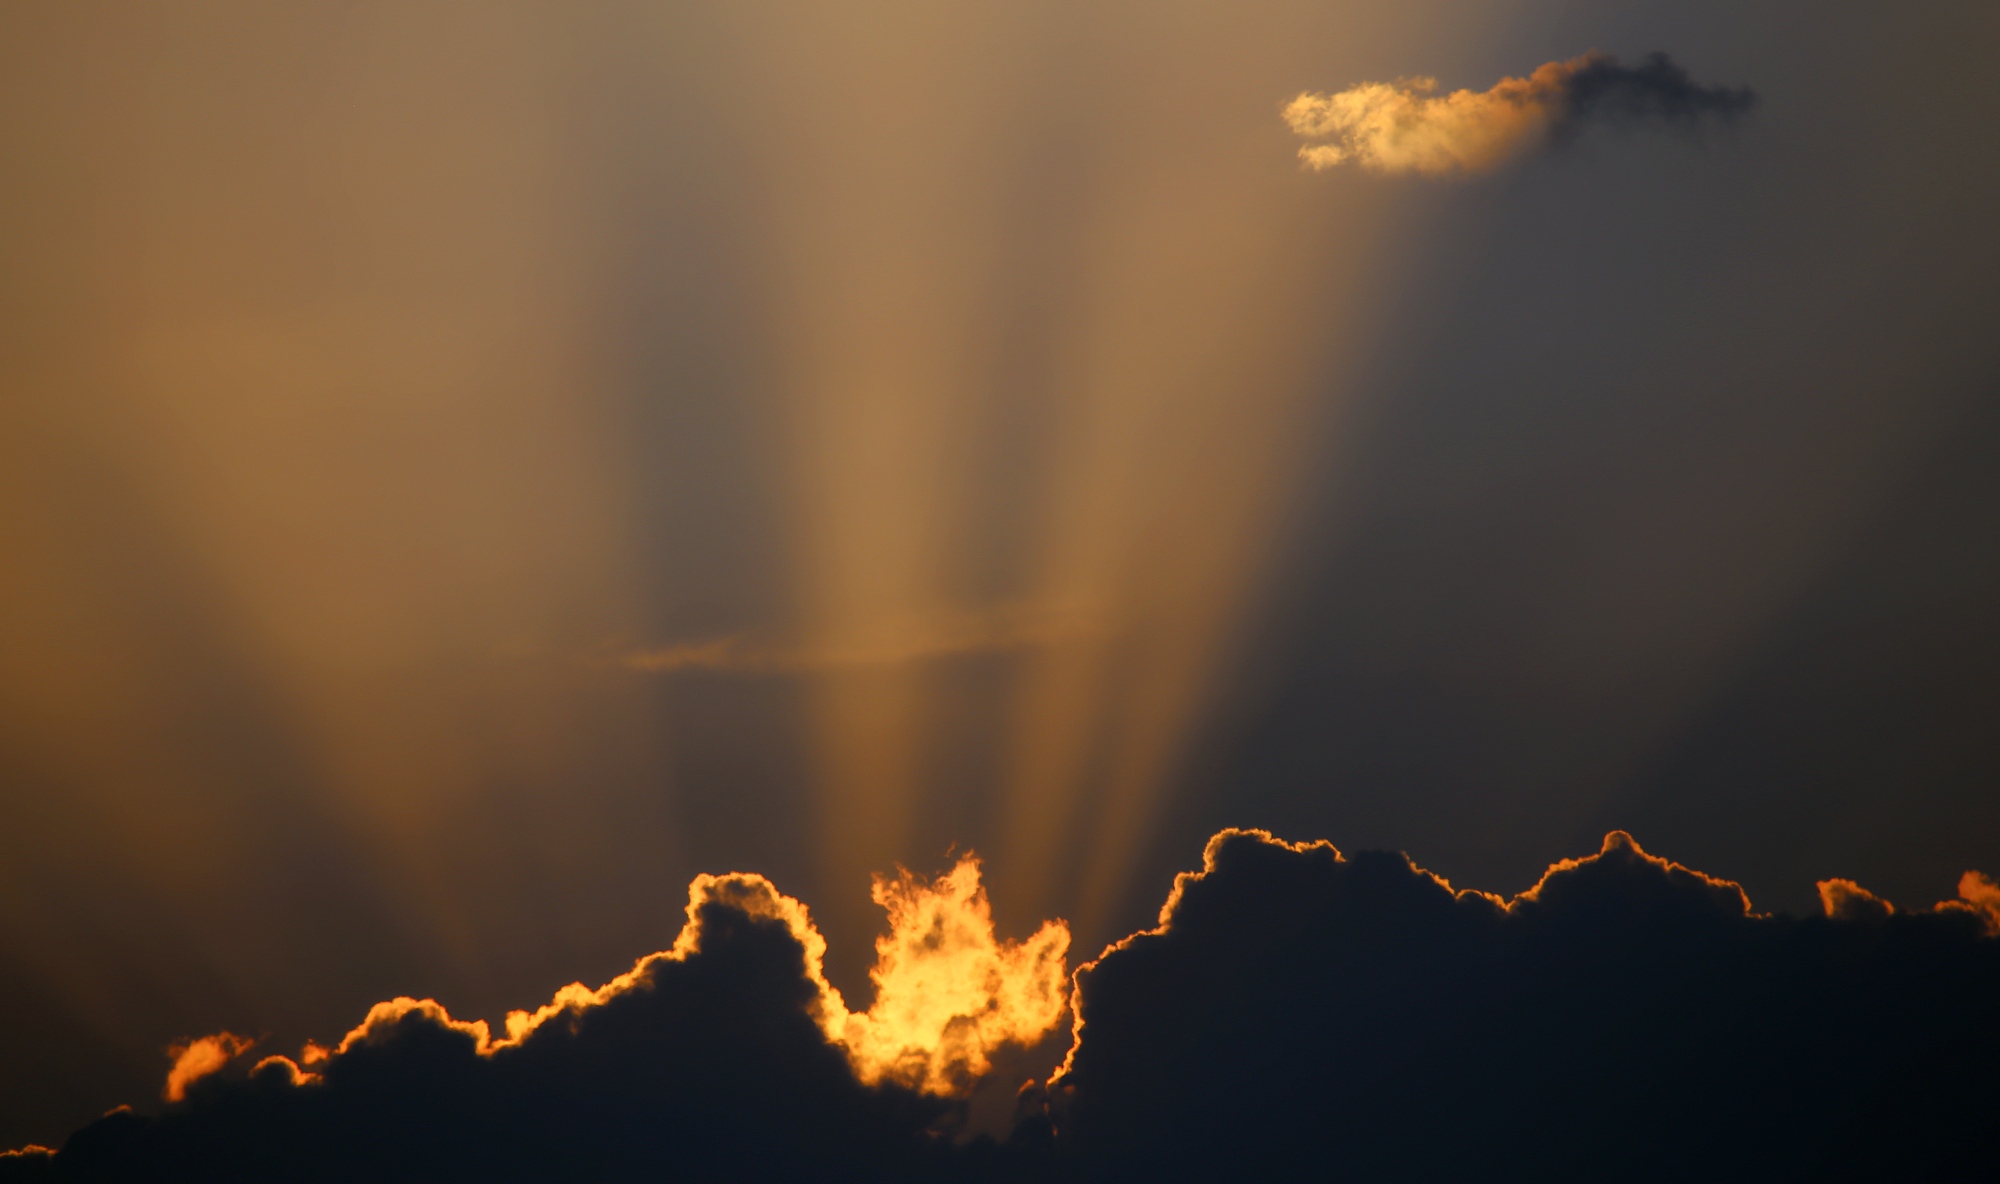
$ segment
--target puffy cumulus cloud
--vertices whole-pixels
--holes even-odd
[[[1333,93],[1302,92],[1283,109],[1284,120],[1296,134],[1313,142],[1299,148],[1300,159],[1309,169],[1322,170],[1350,162],[1375,172],[1441,174],[1487,170],[1533,145],[1562,139],[1587,122],[1658,123],[1686,126],[1735,119],[1755,105],[1755,95],[1750,89],[1699,86],[1665,54],[1653,53],[1637,66],[1627,66],[1611,55],[1594,52],[1567,61],[1545,63],[1526,78],[1506,78],[1485,92],[1459,90],[1439,95],[1437,79],[1426,77],[1364,83]]]
[[[156,1117],[118,1111],[47,1151],[0,1157],[0,1180],[581,1180],[641,1178],[1076,1181],[1265,1179],[1754,1181],[2000,1178],[2000,1143],[1987,1134],[2000,1094],[2000,885],[1969,873],[1955,902],[1903,912],[1849,881],[1823,882],[1824,917],[1759,915],[1738,885],[1653,856],[1618,832],[1593,856],[1560,862],[1515,898],[1457,889],[1398,853],[1343,854],[1327,843],[1285,843],[1259,831],[1224,831],[1208,844],[1201,871],[1179,876],[1155,929],[1124,939],[1075,974],[1074,1045],[1048,1088],[1027,1088],[1013,1138],[955,1143],[935,1133],[996,1042],[1034,1034],[1061,1015],[1063,931],[1051,926],[1018,945],[996,941],[972,861],[929,883],[905,873],[875,885],[890,918],[869,1011],[851,1012],[819,971],[824,946],[804,907],[754,875],[697,879],[680,939],[601,989],[573,986],[496,1032],[423,999],[385,1002],[339,1042],[241,1069],[240,1048]]]
[[[1158,929],[1126,939],[1077,973],[1078,1038],[1050,1101],[1065,1171],[1080,1179],[1222,1179],[1557,1180],[2000,1179],[2000,1142],[1989,1134],[2000,1091],[2000,950],[1970,902],[1907,915],[1846,904],[1809,919],[1756,915],[1738,886],[1648,855],[1625,834],[1611,834],[1597,856],[1556,864],[1534,888],[1509,901],[1454,887],[1399,855],[1366,852],[1347,859],[1327,844],[1285,844],[1259,832],[1227,831],[1209,843],[1202,872],[1180,877]]]
[[[434,1000],[401,998],[381,1003],[334,1045],[308,1044],[297,1059],[270,1055],[246,1071],[224,1072],[250,1043],[227,1033],[177,1046],[166,1111],[147,1117],[122,1108],[72,1136],[55,1156],[33,1148],[0,1163],[0,1179],[409,1181],[673,1178],[750,1180],[974,1178],[1000,1170],[1012,1152],[984,1140],[961,1146],[934,1135],[1000,1042],[1039,1040],[1065,1013],[1067,930],[1053,922],[1024,944],[996,941],[976,862],[969,857],[933,883],[905,873],[875,889],[891,915],[874,1007],[853,1013],[821,973],[825,944],[804,906],[756,875],[701,876],[691,884],[687,923],[673,945],[596,990],[572,983],[538,1010],[510,1012],[500,1033],[481,1020],[458,1020]]]

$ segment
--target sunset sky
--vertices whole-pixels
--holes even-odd
[[[0,1147],[52,1146],[119,1103],[152,1115],[195,1079],[282,1052],[298,1072],[410,1014],[496,1052],[513,1010],[578,1025],[655,972],[702,1000],[700,937],[730,918],[806,951],[803,1007],[860,1083],[976,1102],[973,1125],[1003,1138],[1021,1079],[1046,1076],[1071,1046],[1070,970],[1160,917],[1167,898],[1226,827],[1268,830],[1271,865],[1390,850],[1454,886],[1514,901],[1567,857],[1676,885],[1740,884],[1753,912],[1842,918],[1836,898],[2000,928],[2000,806],[2000,107],[1991,78],[2000,7],[1974,0],[1832,5],[1819,0],[984,0],[178,3],[0,2],[0,1013]],[[1123,1078],[1077,1039],[1075,1121],[1109,1123],[1088,1092]]]

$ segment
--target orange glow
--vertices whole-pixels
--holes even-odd
[[[168,1102],[179,1102],[185,1097],[187,1089],[192,1083],[221,1069],[231,1060],[251,1047],[255,1040],[225,1031],[171,1046],[167,1053],[175,1060],[165,1082],[164,1095]]]
[[[285,1070],[290,1084],[297,1086],[316,1084],[322,1080],[321,1075],[301,1069],[299,1063],[279,1054],[262,1058],[253,1068],[253,1074],[261,1074],[270,1068],[277,1067]]]
[[[1438,97],[1435,77],[1402,78],[1392,83],[1363,83],[1333,94],[1303,92],[1283,109],[1287,125],[1301,137],[1322,140],[1298,149],[1304,166],[1317,171],[1352,162],[1374,172],[1442,174],[1489,169],[1503,162],[1551,124],[1570,77],[1603,56],[1587,54],[1565,62],[1549,62],[1537,68],[1528,78],[1505,78],[1484,93],[1461,89]]]
[[[858,1078],[871,1084],[886,1081],[942,1096],[961,1094],[991,1068],[990,1053],[1006,1043],[1031,1044],[1055,1028],[1067,1007],[1066,954],[1071,936],[1063,921],[1049,921],[1024,943],[997,940],[977,858],[967,854],[951,871],[928,882],[902,869],[896,878],[876,877],[873,899],[887,910],[891,931],[877,940],[876,1001],[867,1012],[853,1012],[822,972],[827,945],[803,903],[782,893],[766,878],[755,874],[699,875],[690,883],[686,923],[670,949],[641,958],[630,971],[593,990],[578,982],[564,987],[535,1011],[512,1010],[498,1039],[485,1020],[458,1021],[436,1000],[402,997],[376,1004],[361,1023],[332,1048],[309,1041],[299,1059],[306,1066],[322,1065],[414,1015],[469,1037],[479,1055],[488,1057],[523,1043],[546,1022],[598,1006],[641,983],[658,961],[682,961],[702,949],[701,909],[713,903],[782,923],[803,948],[805,974],[817,991],[809,1011],[830,1040],[843,1045]],[[170,1077],[170,1099],[177,1101],[186,1081],[213,1071],[250,1044],[247,1040],[224,1057],[221,1043],[197,1057],[195,1051],[218,1041],[241,1040],[225,1033],[176,1052],[193,1070],[178,1086]],[[320,1079],[287,1058],[271,1057],[257,1067],[284,1062],[294,1085],[309,1085]]]
[[[739,109],[763,168],[814,199],[774,206],[762,227],[772,322],[770,452],[788,537],[791,614],[783,647],[759,643],[759,629],[643,650],[626,664],[649,671],[728,669],[803,675],[824,883],[842,883],[909,854],[934,780],[932,738],[950,715],[932,659],[971,653],[1015,653],[1003,691],[994,854],[1013,916],[1066,912],[1087,930],[1106,932],[1246,602],[1256,594],[1304,444],[1339,397],[1336,379],[1364,350],[1371,269],[1397,213],[1384,195],[1354,196],[1338,218],[1269,145],[1211,118],[1293,68],[1214,68],[1219,45],[1254,45],[1261,32],[1223,9],[1156,11],[1147,24],[1172,50],[1161,60],[1105,25],[1103,60],[1069,62],[1048,52],[1076,27],[1114,18],[1052,6],[907,5],[904,19],[856,23],[838,9],[775,20],[743,8],[736,35],[759,48]],[[1052,128],[1087,136],[1088,152],[1043,154]],[[1010,621],[1011,605],[1083,627],[1023,628]],[[1060,200],[1020,207],[1022,176]],[[1351,33],[1373,19],[1353,12],[1316,19]],[[1279,53],[1304,61],[1316,55],[1288,38]],[[828,898],[842,924],[861,902]]]
[[[1989,934],[2000,936],[2000,885],[1991,878],[1975,870],[1964,873],[1958,885],[1961,900],[1941,902],[1936,906],[1938,911],[1964,911],[1979,914]]]
[[[240,888],[254,828],[229,824],[243,770],[222,741],[183,742],[187,654],[218,679],[260,687],[258,721],[336,847],[407,936],[425,981],[495,984],[507,944],[531,937],[484,893],[515,874],[470,838],[469,819],[542,820],[526,841],[581,886],[630,855],[619,828],[594,824],[616,784],[698,793],[633,671],[750,671],[800,681],[821,884],[854,884],[944,837],[918,832],[943,788],[962,712],[993,749],[992,832],[975,836],[1006,883],[1004,917],[1068,916],[1105,934],[1177,759],[1260,580],[1300,457],[1368,346],[1399,207],[1390,194],[1328,195],[1300,183],[1267,108],[1330,40],[1388,37],[1392,15],[1305,6],[1278,27],[1219,8],[1162,8],[1135,40],[1117,8],[896,2],[881,20],[841,10],[700,4],[573,19],[539,6],[502,5],[475,29],[398,7],[246,25],[166,16],[142,29],[80,24],[34,44],[63,110],[111,131],[38,169],[103,196],[52,222],[21,289],[75,281],[35,350],[49,394],[0,437],[0,533],[23,558],[0,598],[27,629],[0,671],[16,741],[75,782],[93,853],[191,923],[228,898],[268,925],[275,903]],[[642,272],[703,311],[696,329],[663,315],[661,412],[724,465],[691,467],[685,498],[648,493],[663,439],[605,430],[650,383],[651,338],[606,315]],[[627,228],[598,205],[650,175],[651,161],[682,160],[690,182]],[[93,88],[53,45],[92,46],[87,62],[144,61],[160,86]],[[1000,683],[972,708],[936,691],[945,659],[982,654]],[[295,972],[216,934],[222,976],[243,990]],[[32,945],[39,971],[81,993],[94,974],[52,937]],[[45,490],[102,465],[107,502],[58,513]],[[674,98],[598,120],[599,87],[659,84]],[[668,603],[742,606],[682,637],[654,611]],[[574,70],[596,38],[612,28],[634,72]],[[575,127],[599,127],[631,149],[580,169]],[[820,897],[847,933],[874,919],[859,892]],[[495,808],[500,785],[522,786],[534,810]],[[300,51],[333,72],[273,66]]]
[[[867,1082],[888,1079],[935,1094],[958,1094],[990,1069],[989,1051],[1005,1043],[1031,1044],[1056,1026],[1066,1008],[1065,957],[1071,936],[1062,921],[1048,921],[1024,943],[997,942],[977,859],[967,855],[951,871],[928,884],[905,870],[894,880],[877,876],[872,898],[888,911],[892,931],[877,940],[877,965],[871,973],[878,995],[869,1012],[848,1017],[842,1036],[858,1074]]]

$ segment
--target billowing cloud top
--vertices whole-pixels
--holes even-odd
[[[2000,1051],[2000,914],[1969,875],[1959,900],[1913,916],[1851,906],[1852,892],[1832,895],[1828,918],[1758,916],[1739,886],[1648,855],[1626,834],[1612,833],[1597,856],[1560,863],[1513,901],[1456,889],[1397,854],[1343,856],[1328,844],[1283,844],[1262,833],[1229,831],[1210,841],[1202,873],[1181,877],[1158,930],[1127,939],[1080,973],[1080,1035],[1053,1097],[1065,1159],[1086,1178],[1293,1179],[1319,1175],[1418,1180],[1985,1178],[2000,1164],[2000,1146],[1986,1134],[2000,1088],[1989,1068]]]
[[[62,1150],[0,1157],[0,1180],[376,1180],[721,1179],[1021,1180],[1412,1179],[1984,1179],[2000,1168],[1989,1120],[2000,1100],[2000,887],[1968,873],[1954,902],[1900,912],[1848,880],[1822,883],[1825,917],[1761,916],[1738,886],[1647,854],[1627,834],[1610,834],[1598,855],[1562,862],[1513,900],[1454,887],[1400,855],[1282,842],[1262,832],[1230,830],[1209,842],[1202,871],[1179,877],[1157,929],[1122,940],[1077,973],[1075,1043],[1049,1088],[1023,1090],[1022,1118],[1010,1141],[957,1143],[934,1134],[979,1058],[952,1051],[1031,1037],[1061,1012],[1061,933],[1052,926],[1019,946],[994,941],[972,863],[930,883],[906,876],[876,886],[891,915],[871,1011],[851,1014],[818,971],[824,946],[803,907],[754,875],[698,879],[680,941],[597,992],[571,987],[546,1009],[510,1016],[504,1040],[426,1000],[383,1004],[338,1046],[231,1070],[238,1041],[219,1038],[161,1115],[118,1111],[72,1137]],[[897,1034],[874,1049],[849,1024],[859,1013]]]
[[[1375,172],[1441,174],[1487,170],[1533,145],[1565,137],[1587,122],[1696,124],[1732,120],[1753,107],[1756,97],[1750,89],[1699,86],[1665,54],[1654,53],[1634,68],[1607,54],[1592,52],[1567,61],[1545,63],[1526,78],[1505,78],[1485,92],[1461,90],[1439,95],[1437,79],[1422,77],[1359,84],[1333,94],[1302,92],[1286,106],[1282,115],[1293,132],[1313,142],[1298,149],[1306,167],[1319,171],[1350,162]]]
[[[621,1179],[640,1171],[699,1179],[858,1178],[922,1174],[951,1148],[926,1136],[1004,1043],[1032,1042],[1054,1029],[1067,1010],[1066,927],[1053,921],[1022,943],[997,941],[976,860],[969,856],[932,882],[908,874],[877,880],[874,898],[888,910],[891,931],[879,940],[875,1000],[867,1011],[852,1011],[821,971],[826,945],[804,905],[756,874],[700,875],[690,886],[686,924],[673,945],[596,990],[572,983],[538,1010],[510,1012],[499,1035],[484,1020],[459,1020],[433,999],[400,998],[380,1003],[343,1040],[226,1071],[254,1042],[228,1033],[177,1044],[164,1096],[174,1104],[157,1120],[122,1109],[71,1138],[58,1156],[36,1148],[0,1159],[0,1177],[105,1180],[512,1180]]]

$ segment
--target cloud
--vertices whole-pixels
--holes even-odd
[[[416,998],[382,1003],[339,1042],[240,1069],[237,1037],[220,1044],[226,1065],[192,1078],[181,1101],[150,1117],[121,1110],[78,1132],[59,1151],[0,1158],[0,1180],[512,1180],[653,1178],[1077,1181],[1343,1178],[1427,1180],[1991,1179],[2000,1150],[1986,1132],[2000,1095],[2000,942],[1991,937],[2000,885],[1968,873],[1956,901],[1903,913],[1848,880],[1823,881],[1824,917],[1760,915],[1738,885],[1651,855],[1621,831],[1513,898],[1456,888],[1397,853],[1356,853],[1231,829],[1209,841],[1201,871],[1178,877],[1157,928],[1122,940],[1076,973],[1074,1045],[1049,1086],[1025,1088],[1013,1137],[955,1142],[939,1134],[998,1044],[1034,1038],[1062,1016],[1065,933],[1055,922],[1021,944],[997,941],[973,860],[930,882],[903,872],[874,886],[889,915],[869,1011],[853,1013],[820,972],[825,946],[804,906],[756,875],[702,876],[691,886],[687,922],[675,944],[596,991],[572,984],[541,1009],[509,1015],[502,1034]]]
[[[877,941],[876,1000],[866,1012],[854,1012],[822,973],[826,945],[804,905],[756,874],[702,875],[691,882],[686,924],[671,949],[642,958],[631,971],[594,990],[572,982],[536,1011],[510,1011],[500,1037],[483,1020],[459,1021],[435,1000],[402,997],[379,1004],[333,1048],[308,1043],[299,1061],[312,1068],[344,1056],[414,1017],[468,1039],[475,1054],[488,1058],[522,1046],[552,1022],[575,1024],[595,1010],[651,984],[662,966],[687,960],[701,953],[708,910],[719,907],[781,927],[799,947],[808,993],[804,1008],[829,1040],[843,1049],[857,1078],[866,1084],[892,1083],[938,1096],[962,1095],[987,1070],[989,1053],[1004,1044],[1032,1044],[1054,1029],[1067,1010],[1067,926],[1050,920],[1025,943],[997,940],[977,858],[969,854],[932,883],[901,868],[896,878],[876,877],[872,898],[887,910],[891,930]],[[226,1034],[209,1040],[240,1041],[225,1057],[205,1059],[197,1077],[213,1072],[250,1043]],[[175,1084],[188,1057],[182,1056],[169,1080],[168,1101],[181,1100]],[[272,1057],[259,1066],[283,1062],[301,1082],[311,1076],[285,1057]]]
[[[117,1111],[73,1136],[55,1157],[26,1153],[0,1165],[0,1180],[41,1178],[107,1180],[480,1180],[621,1179],[660,1173],[697,1179],[926,1178],[939,1156],[960,1164],[997,1153],[989,1141],[968,1150],[931,1135],[1000,1044],[1040,1040],[1066,1013],[1068,931],[1053,921],[1022,944],[996,940],[976,860],[969,856],[934,882],[903,872],[875,885],[892,923],[875,976],[879,997],[867,1011],[852,1012],[820,969],[826,947],[805,906],[757,875],[700,876],[691,884],[686,923],[673,945],[595,990],[573,983],[537,1010],[511,1012],[498,1033],[485,1021],[457,1019],[433,999],[398,998],[378,1004],[338,1042],[264,1059],[247,1072],[224,1072],[250,1042],[227,1034],[178,1045],[167,1110],[155,1117]]]
[[[643,672],[726,671],[752,674],[783,674],[847,668],[896,665],[947,658],[1021,651],[1088,635],[1095,631],[1091,621],[1081,614],[1015,605],[982,611],[951,614],[920,622],[902,622],[873,636],[841,642],[812,644],[780,641],[749,632],[627,653],[621,660],[626,667]]]
[[[849,1016],[836,1033],[864,1081],[889,1080],[938,1095],[962,1094],[990,1069],[989,1053],[1004,1044],[1031,1045],[1053,1030],[1067,1012],[1067,951],[1071,935],[1061,921],[1047,922],[1024,943],[996,942],[989,903],[980,884],[978,864],[969,857],[930,885],[903,871],[894,879],[877,877],[872,898],[889,912],[890,932],[877,941],[878,962],[871,974],[877,993],[869,1012]]]
[[[172,1046],[168,1051],[174,1062],[165,1083],[162,1096],[169,1102],[181,1101],[192,1083],[223,1068],[237,1056],[246,1051],[254,1044],[255,1040],[225,1031]]]
[[[1836,878],[1817,882],[1817,887],[1826,917],[1842,920],[1859,920],[1885,917],[1893,914],[1894,906],[1850,880]]]
[[[2000,885],[1978,871],[1968,871],[1962,876],[1958,887],[1961,899],[1956,901],[1943,902],[1936,906],[1939,911],[1952,910],[1965,912],[1978,917],[1989,935],[2000,936]]]
[[[1738,886],[1646,854],[1629,836],[1613,833],[1597,856],[1559,863],[1532,889],[1511,900],[1459,890],[1398,854],[1343,856],[1328,844],[1285,844],[1259,832],[1229,831],[1210,842],[1201,872],[1180,877],[1158,929],[1126,939],[1078,972],[1078,1041],[1050,1097],[1059,1151],[1075,1178],[1173,1180],[1341,1177],[1406,1180],[1991,1178],[2000,1159],[1989,1125],[2000,1099],[2000,949],[1969,904],[1898,916],[1850,905],[1810,919],[1757,915]]]
[[[1635,67],[1607,54],[1592,52],[1567,61],[1545,63],[1526,78],[1506,78],[1485,92],[1459,90],[1440,95],[1435,78],[1423,77],[1360,84],[1336,93],[1302,92],[1283,109],[1284,121],[1301,137],[1315,141],[1298,149],[1301,161],[1316,172],[1350,162],[1375,172],[1439,175],[1487,170],[1536,144],[1562,140],[1587,123],[1696,125],[1734,120],[1754,106],[1757,97],[1748,89],[1696,85],[1667,55],[1655,52]]]

